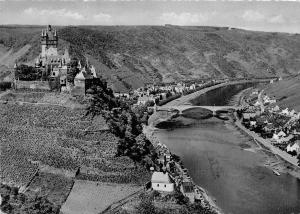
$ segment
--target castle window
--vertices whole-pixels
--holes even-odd
[[[55,72],[53,72],[53,76],[55,76]]]

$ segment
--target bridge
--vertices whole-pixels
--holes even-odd
[[[213,114],[213,115],[217,115],[217,112],[221,113],[224,112],[235,111],[239,109],[241,107],[235,106],[201,106],[183,105],[178,105],[174,106],[165,106],[157,107],[156,111],[168,111],[166,112],[178,111],[179,114],[181,114],[185,111],[191,109],[199,109],[208,110],[214,113]]]

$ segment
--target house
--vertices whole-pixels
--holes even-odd
[[[250,120],[251,118],[255,118],[256,114],[255,112],[246,112],[242,114],[242,117],[246,120]]]
[[[85,95],[87,90],[94,84],[98,81],[100,81],[101,80],[97,77],[95,72],[93,72],[93,67],[89,67],[88,63],[87,65],[83,67],[79,73],[75,76],[74,81],[74,87],[72,91],[72,94],[75,95]]]
[[[286,137],[282,137],[280,140],[281,143],[285,143],[285,144],[289,142],[290,142],[290,139],[291,141],[294,137],[295,136],[291,134]]]
[[[288,109],[289,108],[287,108],[283,110],[282,109],[281,114],[285,115],[289,115],[290,113]]]
[[[181,184],[180,189],[180,190],[185,197],[188,197],[190,202],[193,203],[194,203],[195,199],[195,193],[194,186],[191,180],[187,178],[184,178]]]
[[[285,137],[286,136],[285,132],[281,131],[277,134],[279,137]]]
[[[151,180],[151,186],[153,190],[155,190],[165,192],[173,192],[174,190],[174,184],[171,179],[168,173],[169,172],[153,172]]]
[[[279,141],[281,137],[287,136],[286,135],[283,131],[278,132],[280,133],[276,133],[276,131],[273,135],[272,139],[277,140],[275,141]]]
[[[260,106],[260,102],[257,100],[254,104],[254,106]]]
[[[293,152],[294,151],[298,153],[296,154],[300,154],[300,140],[297,140],[297,141],[288,145],[286,149],[288,153],[289,152]]]
[[[250,123],[250,127],[251,126],[255,127],[256,125],[256,121],[252,121],[251,119]]]
[[[138,98],[137,105],[144,105],[148,102],[154,102],[155,104],[155,98],[153,98],[153,96],[144,95],[142,96],[141,96]]]
[[[271,110],[275,112],[276,112],[280,110],[279,106],[277,105]]]
[[[276,129],[274,125],[272,124],[268,124],[263,128],[265,132],[274,132]]]
[[[296,113],[294,109],[292,109],[289,114],[292,118],[293,117],[295,113]]]

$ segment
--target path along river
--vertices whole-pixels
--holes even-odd
[[[245,150],[245,148],[254,148],[255,144],[248,136],[244,135],[237,130],[231,122],[220,120],[216,118],[209,118],[211,119],[193,121],[193,125],[188,127],[169,130],[161,129],[156,130],[154,134],[160,142],[165,144],[169,147],[171,151],[179,155],[182,159],[195,183],[205,188],[211,196],[215,198],[217,204],[225,213],[240,214],[296,214],[300,213],[300,180],[288,174],[284,173],[279,176],[274,175],[272,171],[263,165],[269,157],[262,150]],[[214,90],[200,96],[192,102],[195,105],[225,105],[232,101],[235,94],[249,86],[250,85],[231,85]]]

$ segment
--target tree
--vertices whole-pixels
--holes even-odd
[[[138,212],[138,213],[143,214],[156,214],[157,212],[155,207],[153,203],[153,198],[145,194],[142,194],[141,197],[141,201],[138,206],[137,208]]]
[[[20,80],[29,81],[40,80],[42,77],[42,72],[41,72],[37,69],[31,66],[26,65],[22,64],[17,68],[16,73],[16,78],[19,78]]]
[[[157,156],[156,152],[153,146],[149,140],[142,134],[142,125],[141,121],[144,120],[145,121],[147,117],[147,106],[139,107],[132,110],[131,107],[131,103],[123,100],[115,98],[111,89],[107,88],[107,83],[101,79],[96,85],[92,86],[93,91],[92,96],[89,107],[87,109],[87,114],[94,116],[101,114],[105,118],[109,128],[110,132],[117,136],[119,138],[117,150],[117,156],[128,156],[136,163],[138,162],[143,164],[146,166],[152,165],[155,160]],[[146,104],[150,105],[151,103]]]

